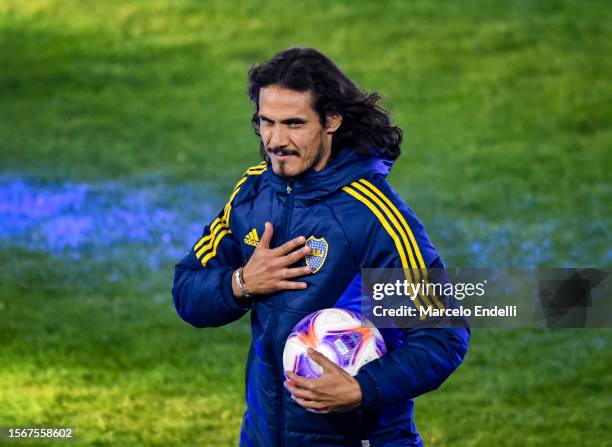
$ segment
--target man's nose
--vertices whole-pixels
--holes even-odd
[[[289,140],[287,132],[280,126],[275,126],[275,128],[271,129],[270,139],[268,143],[268,147],[273,148],[280,147],[282,148],[288,146]]]

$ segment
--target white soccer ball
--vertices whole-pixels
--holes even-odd
[[[380,357],[386,353],[386,346],[380,333],[374,325],[360,314],[342,308],[329,308],[312,313],[300,321],[294,328],[286,342],[283,354],[283,362],[284,370],[293,372],[304,377],[319,377],[322,373],[322,368],[307,355],[308,348],[315,349],[344,370],[352,376],[356,375],[360,368],[367,363]]]

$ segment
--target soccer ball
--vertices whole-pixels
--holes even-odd
[[[386,354],[386,346],[380,333],[374,325],[360,314],[342,308],[330,308],[317,311],[305,317],[294,327],[285,344],[283,355],[283,365],[285,371],[291,371],[301,376],[311,378],[322,376],[323,369],[307,355],[308,348],[315,349],[343,369],[352,376],[356,375],[361,366]]]

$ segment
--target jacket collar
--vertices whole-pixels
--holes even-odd
[[[265,175],[275,189],[285,192],[290,185],[296,197],[303,199],[315,199],[324,197],[361,178],[368,178],[375,174],[388,176],[394,161],[381,158],[375,155],[363,156],[358,154],[350,148],[346,148],[339,151],[333,160],[320,171],[316,171],[312,168],[297,177],[289,179],[276,175],[271,168],[266,170]]]

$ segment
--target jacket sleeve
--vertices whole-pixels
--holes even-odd
[[[205,227],[203,234],[186,256],[176,265],[172,292],[175,308],[181,318],[192,325],[198,327],[215,327],[227,324],[236,320],[246,313],[249,309],[238,304],[233,295],[231,284],[231,276],[234,270],[243,264],[239,245],[236,241],[231,231],[228,223],[229,219],[228,204],[212,223]]]
[[[418,396],[439,387],[461,363],[467,351],[470,330],[463,328],[418,328],[414,329],[403,329],[403,342],[378,359],[363,366],[355,377],[361,386],[363,397],[362,406],[367,409],[383,410],[393,405]],[[384,179],[362,180],[349,185],[345,190],[369,209],[374,217],[370,220],[367,241],[358,249],[361,267],[380,268],[444,268],[442,261],[415,214],[391,188]]]
[[[367,409],[385,409],[399,402],[414,398],[420,395],[438,388],[461,363],[466,353],[469,339],[469,330],[462,328],[430,328],[406,330],[406,336],[403,344],[380,358],[365,365],[355,377],[361,386],[363,397],[362,406]]]

